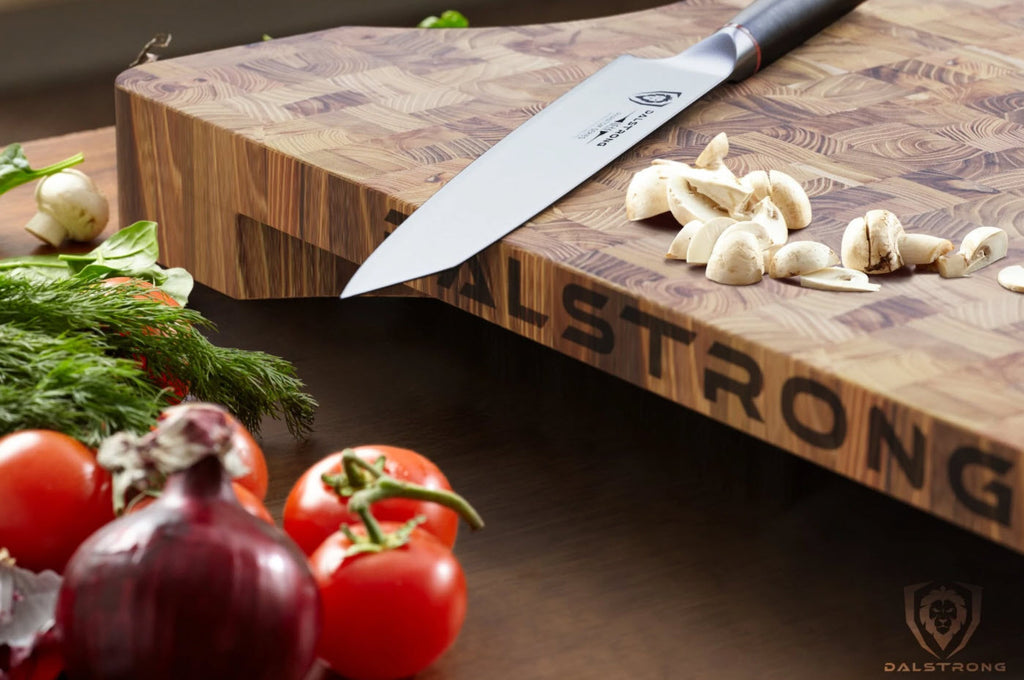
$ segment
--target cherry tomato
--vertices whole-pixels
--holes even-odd
[[[408,543],[398,548],[345,556],[352,541],[341,532],[336,532],[326,539],[308,559],[321,594],[322,628],[318,654],[335,671],[349,680],[394,680],[411,677],[436,661],[455,641],[465,617],[467,601],[465,575],[450,549],[430,534],[418,528],[411,533]],[[394,522],[381,522],[382,528],[388,532],[398,527]],[[366,535],[361,525],[352,529],[358,535]]]
[[[113,277],[102,280],[101,284],[105,286],[131,285],[135,287],[146,289],[146,293],[141,293],[134,297],[141,298],[146,297],[162,303],[166,305],[175,307],[180,306],[176,300],[165,292],[147,281],[123,276],[121,277]]]
[[[232,438],[232,443],[238,453],[241,460],[249,470],[247,474],[232,480],[247,489],[261,501],[265,500],[268,489],[269,481],[268,466],[262,449],[250,432],[234,416],[228,415],[228,419],[234,430]],[[161,415],[159,419],[165,417]]]
[[[234,481],[247,489],[261,501],[266,498],[269,483],[267,463],[262,449],[250,432],[235,418],[229,414],[228,418],[234,428],[234,433],[232,437],[232,444],[238,452],[241,460],[249,470],[247,474],[234,480]]]
[[[62,433],[44,430],[23,430],[0,438],[0,546],[6,547],[19,566],[36,572],[48,569],[60,572],[79,544],[94,531],[114,518],[110,474],[97,464],[93,452],[85,445]]]
[[[299,478],[289,493],[283,513],[283,528],[308,556],[329,536],[343,524],[361,524],[360,517],[347,511],[347,499],[340,497],[321,480],[323,474],[343,474],[340,451],[327,456],[312,466]],[[456,540],[459,518],[455,511],[432,502],[393,498],[374,503],[372,507],[373,516],[380,521],[393,521],[402,523],[421,514],[427,519],[420,528],[434,535],[447,547],[452,547]],[[388,446],[359,446],[353,449],[361,459],[374,464],[382,455],[386,460],[384,471],[396,479],[412,482],[431,489],[452,490],[449,482],[436,465],[423,456],[411,450]]]
[[[169,306],[178,307],[179,303],[172,297],[148,281],[123,276],[121,277],[112,277],[101,281],[101,285],[110,287],[128,285],[143,289],[147,292],[136,294],[135,298],[148,298]],[[171,375],[156,375],[149,373],[150,379],[160,387],[169,387],[174,395],[168,397],[168,402],[173,404],[182,401],[188,393],[188,386],[180,379]],[[147,371],[147,359],[143,355],[136,358],[142,370]],[[149,333],[157,333],[156,329],[148,328]]]
[[[260,499],[244,486],[236,480],[232,482],[232,487],[241,506],[252,515],[269,523],[274,524],[273,517]],[[156,500],[154,496],[146,496],[137,500],[133,500],[127,508],[126,512],[130,513],[138,511],[149,505]]]

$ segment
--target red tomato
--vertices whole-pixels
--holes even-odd
[[[241,506],[252,515],[271,524],[275,523],[272,516],[259,498],[237,480],[232,481],[232,487]],[[154,502],[156,498],[152,496],[147,496],[131,503],[126,512],[130,513],[138,511]]]
[[[247,489],[261,501],[265,499],[268,489],[268,468],[263,451],[250,432],[235,418],[229,414],[228,418],[235,430],[232,439],[232,444],[238,452],[241,460],[249,470],[247,474],[234,480],[234,481]]]
[[[317,654],[335,671],[349,680],[394,680],[411,677],[436,661],[455,641],[465,617],[467,601],[465,577],[462,568],[449,549],[432,535],[418,528],[413,531],[407,544],[395,549],[344,556],[352,542],[340,531],[333,534],[308,558],[320,591],[322,606],[322,630]],[[382,521],[381,527],[389,532],[400,525]],[[358,535],[366,535],[361,525],[352,529]]]
[[[101,284],[105,286],[131,285],[135,287],[146,289],[146,293],[141,293],[134,297],[141,298],[146,297],[170,306],[180,306],[175,299],[148,281],[123,276],[121,277],[113,277],[102,280]]]
[[[308,469],[293,486],[286,501],[283,516],[283,528],[308,556],[329,536],[343,524],[362,524],[359,516],[347,510],[347,499],[340,497],[321,480],[322,474],[342,474],[341,451],[327,456]],[[434,535],[449,549],[455,543],[459,521],[458,513],[434,502],[395,498],[378,501],[372,505],[372,515],[380,521],[393,521],[402,523],[420,514],[427,519],[420,528]],[[360,458],[372,464],[382,455],[386,460],[384,471],[396,479],[415,483],[427,488],[451,491],[451,487],[445,476],[430,460],[411,450],[379,445],[357,447],[353,449]]]
[[[178,307],[179,303],[172,297],[146,280],[123,277],[112,277],[101,281],[101,285],[109,286],[129,285],[147,290],[146,292],[137,294],[135,298],[148,298],[169,306]],[[169,403],[179,403],[188,393],[188,386],[175,376],[167,375],[155,375],[149,373],[150,379],[160,387],[170,387],[174,395],[168,398]],[[137,358],[143,372],[147,370],[147,358],[143,356]],[[157,332],[151,328],[147,330],[151,333]]]
[[[261,501],[265,499],[268,490],[269,480],[268,466],[262,449],[250,432],[233,416],[228,413],[227,417],[234,430],[231,442],[238,452],[240,459],[249,470],[247,474],[232,480],[247,489]],[[165,417],[161,415],[159,419]]]
[[[0,546],[6,547],[19,566],[34,571],[50,569],[60,572],[79,544],[96,529],[114,519],[110,474],[97,464],[93,452],[85,445],[62,433],[44,430],[24,430],[0,438]]]

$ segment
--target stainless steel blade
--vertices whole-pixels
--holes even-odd
[[[742,32],[729,27],[716,33],[677,56],[663,59],[645,59],[622,55],[566,93],[492,147],[433,195],[375,249],[344,288],[342,299],[453,268],[528,221],[729,77],[752,51],[750,43]]]

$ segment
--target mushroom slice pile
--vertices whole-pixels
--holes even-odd
[[[812,241],[788,242],[789,232],[808,227],[812,218],[811,202],[798,180],[777,169],[751,171],[739,178],[723,163],[731,148],[726,133],[719,133],[706,145],[691,165],[676,160],[655,159],[650,166],[634,173],[626,193],[626,213],[628,220],[640,220],[669,212],[682,226],[666,251],[665,257],[704,266],[708,278],[724,284],[747,285],[758,282],[766,272],[770,278],[798,278],[803,286],[834,291],[878,291],[881,285],[870,281],[868,275],[891,273],[909,265],[920,271],[937,271],[944,278],[963,277],[1007,256],[1009,238],[1004,230],[991,226],[978,227],[966,235],[957,251],[949,239],[922,233],[907,233],[897,216],[886,209],[873,209],[850,221],[844,230],[838,255],[827,245]],[[999,273],[999,284],[1010,290],[1024,293],[1024,266],[1009,266]]]
[[[729,151],[728,136],[721,132],[712,139],[691,165],[675,160],[655,159],[650,166],[634,174],[626,193],[626,213],[629,220],[641,220],[669,211],[682,226],[666,252],[666,258],[709,265],[718,241],[730,230],[750,235],[754,239],[730,238],[718,249],[715,266],[706,275],[716,279],[732,279],[732,257],[745,268],[750,242],[756,243],[761,277],[771,260],[770,250],[786,243],[789,231],[806,227],[811,219],[810,200],[800,184],[791,176],[776,170],[755,170],[739,178],[722,162]]]

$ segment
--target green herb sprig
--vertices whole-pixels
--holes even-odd
[[[310,432],[316,403],[288,361],[266,353],[214,346],[202,332],[215,330],[214,324],[194,309],[165,305],[146,297],[142,288],[97,285],[97,280],[76,276],[62,279],[42,280],[0,270],[0,325],[69,343],[72,338],[86,337],[107,355],[137,361],[144,360],[147,374],[172,376],[186,385],[191,397],[224,405],[251,431],[258,434],[262,416],[282,418],[292,434],[298,437]],[[73,385],[71,403],[84,412],[106,397],[89,381],[83,380]],[[67,433],[89,443],[96,443],[96,428],[78,430]],[[5,428],[22,429],[24,425],[8,414],[0,414],[0,421]],[[4,373],[3,383],[24,389],[26,383]],[[153,400],[149,425],[166,402]],[[80,373],[91,359],[80,353],[67,360],[83,362]],[[2,344],[0,353],[16,354],[16,344]],[[147,404],[154,392],[145,389],[140,394]],[[59,422],[57,411],[46,416],[53,422]],[[139,431],[137,427],[126,426],[115,429]],[[68,353],[82,346],[67,344]]]
[[[135,361],[108,355],[109,348],[100,337],[87,334],[64,334],[56,335],[23,329],[11,324],[0,324],[0,435],[24,429],[48,429],[67,433],[92,446],[116,431],[144,432],[154,421],[154,414],[166,405],[164,391],[150,381]]]

